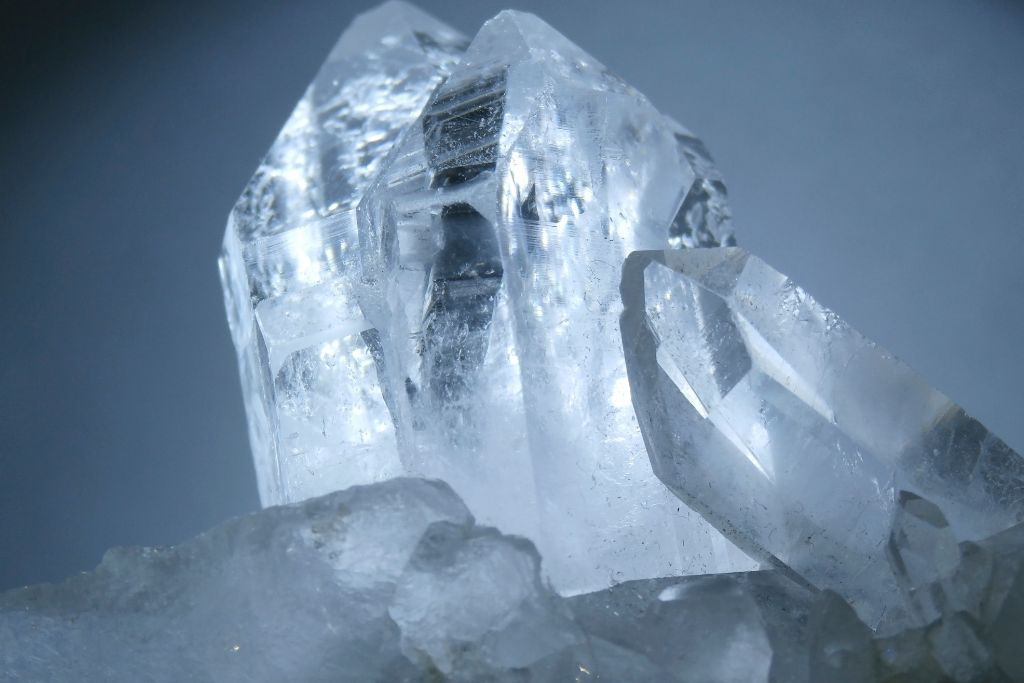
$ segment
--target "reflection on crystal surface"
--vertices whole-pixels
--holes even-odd
[[[908,622],[907,607],[885,555],[898,489],[926,497],[940,507],[957,539],[978,539],[1024,520],[1024,460],[890,354],[859,335],[784,276],[739,248],[719,248],[632,254],[624,267],[622,332],[634,404],[657,475],[685,501],[753,555],[782,562],[819,587],[831,588],[850,601],[870,624],[890,628]]]
[[[416,118],[434,88],[452,68],[466,41],[456,32],[410,5],[391,1],[357,18],[339,40],[249,183],[229,217],[220,264],[231,331],[238,353],[261,499],[265,505],[296,500],[355,484],[379,480],[402,472],[388,401],[379,377],[387,371],[378,331],[366,320],[357,300],[361,276],[354,208],[402,129]]]
[[[652,473],[631,408],[618,328],[618,272],[625,255],[634,249],[709,245],[731,240],[723,186],[699,141],[576,46],[534,16],[507,11],[484,24],[460,62],[392,150],[358,208],[361,253],[368,282],[365,307],[375,327],[394,344],[392,394],[402,456],[417,473],[449,480],[484,521],[537,540],[554,584],[566,592],[593,589],[631,578],[753,568],[754,564],[700,518],[678,503]]]

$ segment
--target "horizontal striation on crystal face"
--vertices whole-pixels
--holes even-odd
[[[230,326],[238,355],[261,499],[265,505],[298,500],[354,484],[376,481],[403,472],[381,375],[388,373],[379,332],[368,322],[358,301],[362,279],[355,208],[401,131],[417,118],[430,95],[454,65],[467,42],[458,33],[418,9],[401,2],[389,2],[357,18],[335,46],[266,155],[229,216],[220,265]]]
[[[784,276],[739,248],[632,253],[624,266],[622,332],[633,402],[656,473],[675,493],[753,556],[784,564],[818,587],[832,589],[851,602],[870,625],[890,629],[913,621],[886,554],[898,498],[904,503],[916,495],[925,497],[944,511],[950,530],[937,521],[926,544],[934,555],[953,538],[968,540],[986,537],[1024,520],[1024,459],[888,352],[864,338]],[[928,507],[922,503],[902,523],[927,528]],[[941,565],[936,554],[926,563]]]
[[[724,186],[701,143],[589,55],[533,15],[506,11],[484,24],[455,68],[394,146],[356,210],[366,283],[364,309],[384,339],[401,457],[416,473],[448,480],[485,522],[536,540],[554,586],[568,592],[601,588],[626,579],[753,568],[756,564],[667,491],[652,472],[631,405],[618,327],[620,267],[627,253],[636,250],[732,243]]]

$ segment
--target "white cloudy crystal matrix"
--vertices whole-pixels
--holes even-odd
[[[702,680],[743,683],[807,681],[806,616],[816,596],[773,572],[633,582],[608,591],[561,599],[541,580],[539,556],[529,542],[477,525],[459,498],[444,483],[400,478],[234,519],[173,548],[125,548],[109,551],[98,568],[55,585],[42,584],[0,594],[0,680],[13,682],[208,683],[328,683],[396,683],[502,681],[562,682],[592,680],[651,682]]]
[[[441,478],[450,483],[485,522],[532,538],[542,550],[550,579],[563,591],[594,589],[627,579],[754,568],[754,563],[670,493],[653,474],[632,408],[619,331],[618,269],[630,250],[718,245],[732,240],[722,184],[700,141],[573,44],[534,16],[506,11],[485,24],[464,52],[458,35],[406,5],[386,4],[348,29],[231,216],[222,263],[233,330],[239,352],[254,452],[264,503],[288,501],[401,473]]]
[[[926,497],[944,512],[951,530],[922,541],[918,551],[932,554],[907,566],[943,566],[943,542],[955,554],[955,539],[974,540],[993,534],[1024,520],[1024,459],[900,361],[860,335],[766,263],[737,248],[632,253],[624,267],[622,332],[634,403],[657,475],[675,492],[753,556],[781,562],[818,587],[833,589],[853,604],[869,624],[887,630],[914,622],[886,554],[899,489]],[[914,517],[896,517],[906,530]]]

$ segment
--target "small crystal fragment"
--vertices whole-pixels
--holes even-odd
[[[834,592],[826,590],[822,592],[811,613],[809,621],[809,630],[811,635],[810,658],[810,680],[834,683],[863,683],[875,680],[876,657],[871,644],[872,632],[857,616],[853,609]]]
[[[897,579],[919,616],[921,625],[926,625],[939,618],[946,609],[947,600],[944,595],[943,585],[955,573],[961,562],[960,549],[944,515],[937,505],[909,492],[900,491],[888,547],[889,559],[894,569]]]
[[[88,681],[175,683],[183,681],[340,683],[450,681],[528,681],[552,683],[586,679],[656,683],[694,680],[685,662],[724,681],[768,680],[765,672],[778,670],[776,648],[787,648],[786,662],[799,660],[810,594],[773,573],[648,581],[570,599],[559,597],[542,581],[539,555],[530,542],[478,526],[457,496],[444,483],[400,478],[264,511],[231,521],[173,548],[112,549],[97,569],[55,585],[39,585],[0,594],[0,676],[4,680],[61,683]],[[800,683],[807,677],[781,673],[770,680]]]
[[[852,603],[867,624],[893,630],[912,623],[885,553],[899,489],[924,496],[940,507],[955,538],[973,541],[1024,520],[1024,459],[883,349],[866,340],[785,277],[737,247],[633,253],[624,265],[622,332],[632,397],[655,472],[675,493],[753,556],[785,565],[816,586],[834,590]],[[933,523],[928,533],[943,546],[931,549],[939,574],[948,571],[948,538]],[[923,518],[904,517],[917,533],[930,527]],[[929,541],[913,541],[915,553],[923,553]],[[912,562],[923,577],[933,570]]]
[[[444,522],[428,527],[399,582],[389,612],[401,631],[402,650],[410,660],[448,675],[458,670],[462,676],[478,671],[525,669],[539,660],[584,641],[583,633],[575,627],[569,614],[540,579],[540,558],[528,540],[505,537],[494,529]]]

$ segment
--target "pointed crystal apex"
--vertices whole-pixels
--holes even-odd
[[[552,68],[587,66],[591,65],[603,69],[599,63],[578,46],[534,14],[515,10],[504,10],[483,24],[467,51],[463,62],[467,67],[474,68],[497,62],[511,64],[529,61],[541,62]]]
[[[1024,459],[893,356],[854,331],[795,284],[757,258],[735,248],[633,253],[622,273],[622,333],[632,399],[656,474],[682,499],[753,556],[780,561],[817,586],[834,590],[851,602],[869,625],[899,626],[907,607],[884,554],[899,488],[931,499],[945,514],[949,528],[931,503],[905,494],[897,543],[915,575],[931,562],[955,563],[953,537],[978,540],[1024,519]],[[918,553],[939,553],[916,562]]]
[[[412,51],[421,51],[428,55],[432,50],[444,50],[457,53],[462,51],[468,43],[464,36],[426,12],[403,0],[390,0],[356,16],[349,28],[345,31],[330,53],[327,62],[360,57],[365,54],[379,52],[382,47],[392,50],[401,45]]]

